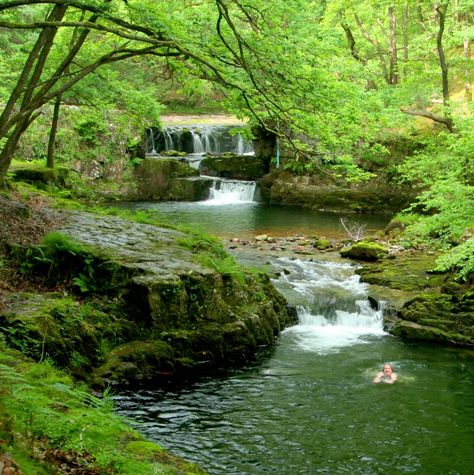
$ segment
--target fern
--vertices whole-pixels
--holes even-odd
[[[437,264],[434,270],[443,272],[448,271],[457,271],[458,278],[462,281],[467,281],[470,277],[474,276],[474,237],[471,237],[469,240],[454,248],[449,252],[441,256],[437,260]]]

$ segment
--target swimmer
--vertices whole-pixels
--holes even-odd
[[[393,384],[398,379],[398,375],[397,374],[393,372],[393,368],[390,364],[386,363],[383,367],[383,371],[382,371],[378,373],[377,374],[373,380],[373,383],[379,383],[383,382],[389,384]]]

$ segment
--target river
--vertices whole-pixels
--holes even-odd
[[[189,385],[121,392],[114,397],[119,413],[130,418],[141,432],[173,453],[198,464],[211,474],[221,475],[296,474],[469,474],[474,473],[474,351],[406,342],[386,334],[382,328],[382,311],[373,310],[367,300],[368,285],[360,282],[352,264],[342,260],[307,260],[273,257],[270,263],[280,275],[273,282],[292,304],[297,305],[300,323],[284,331],[275,347],[250,366],[193,382]],[[392,363],[400,379],[394,384],[373,384],[372,379],[385,362]]]

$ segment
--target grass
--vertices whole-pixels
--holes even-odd
[[[72,463],[78,464],[83,469],[96,470],[90,473],[127,475],[144,474],[199,474],[204,473],[198,468],[168,454],[159,446],[146,441],[143,437],[129,427],[124,420],[113,413],[113,405],[107,395],[101,398],[94,397],[84,385],[75,385],[70,377],[54,368],[50,362],[34,363],[23,358],[19,353],[8,350],[0,341],[0,453],[10,453],[17,467],[25,473],[45,474],[56,473],[56,467],[63,463],[63,455]]]

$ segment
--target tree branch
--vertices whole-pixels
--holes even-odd
[[[404,108],[400,108],[400,111],[407,114],[415,116],[419,116],[427,118],[432,120],[435,122],[440,123],[446,126],[450,132],[453,132],[454,130],[452,119],[448,117],[439,116],[428,111],[424,110],[417,110]]]

